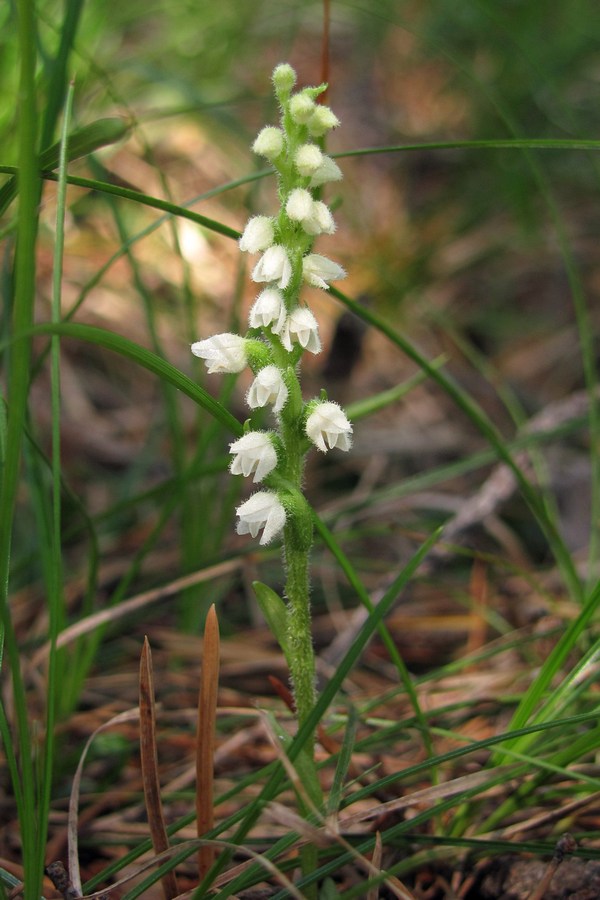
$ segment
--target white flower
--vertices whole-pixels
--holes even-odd
[[[216,373],[239,373],[247,366],[246,340],[239,335],[230,333],[216,334],[210,338],[193,343],[191,349],[193,354],[204,359],[209,374]]]
[[[256,282],[277,282],[280,289],[285,289],[290,281],[292,273],[291,263],[287,253],[284,247],[280,245],[273,245],[267,249],[255,267],[251,277]]]
[[[309,309],[305,307],[297,307],[290,315],[287,319],[281,337],[282,344],[289,353],[293,350],[292,341],[299,343],[303,348],[315,354],[319,353],[321,349],[321,344],[319,336],[317,320]]]
[[[318,254],[309,254],[303,258],[303,277],[310,285],[324,289],[328,289],[328,282],[330,281],[344,278],[346,274],[343,268],[336,263]]]
[[[302,227],[308,234],[317,235],[322,233],[331,234],[335,233],[335,223],[331,212],[325,203],[318,201],[313,201],[312,215],[307,220],[302,223]]]
[[[289,108],[292,119],[297,124],[306,124],[313,116],[316,110],[316,105],[313,99],[307,93],[298,93],[292,97],[289,104]]]
[[[306,434],[319,450],[324,452],[335,447],[345,451],[350,449],[352,442],[351,434],[353,429],[344,412],[339,405],[333,402],[327,401],[318,404],[308,418],[306,424]]]
[[[312,113],[308,118],[304,120],[307,123],[309,132],[313,137],[318,137],[322,136],[328,131],[338,126],[341,122],[329,107],[322,105],[315,105]]]
[[[294,221],[303,222],[309,219],[313,214],[313,206],[315,201],[309,191],[302,188],[295,188],[290,194],[287,200],[285,209],[289,218]]]
[[[245,227],[242,235],[239,240],[239,249],[244,252],[254,253],[265,250],[273,244],[274,240],[274,221],[271,217],[263,216],[254,216],[248,222]]]
[[[321,164],[312,175],[310,182],[310,187],[313,188],[321,185],[325,183],[337,181],[341,180],[343,176],[341,170],[334,160],[327,156],[323,156]]]
[[[276,288],[267,288],[258,296],[249,313],[249,324],[251,328],[257,328],[271,326],[273,332],[277,334],[281,331],[285,322],[286,310],[284,299],[282,294]]]
[[[271,161],[280,155],[284,149],[285,139],[284,132],[279,128],[272,126],[266,126],[258,134],[252,146],[252,150],[258,155],[262,156]]]
[[[246,399],[250,409],[262,408],[269,404],[273,404],[273,411],[277,414],[283,409],[288,397],[288,391],[280,371],[275,365],[270,365],[261,369],[256,376],[248,392]]]
[[[294,160],[297,171],[303,176],[314,176],[322,165],[325,157],[319,147],[316,144],[308,143],[300,146],[296,152]]]
[[[286,519],[285,509],[274,492],[260,491],[253,495],[236,510],[239,520],[236,531],[240,535],[250,533],[254,539],[261,528],[264,528],[263,534],[260,540],[260,545],[266,545],[272,541],[284,527]]]
[[[277,456],[275,448],[268,433],[255,431],[247,433],[230,445],[230,452],[235,455],[230,467],[231,473],[235,475],[242,474],[246,476],[254,474],[253,482],[258,483],[277,466]]]
[[[328,207],[320,201],[315,201],[309,191],[302,188],[295,188],[290,194],[286,203],[286,213],[291,220],[299,222],[306,233],[313,235],[324,233],[332,234],[335,230],[335,224],[331,213]]]

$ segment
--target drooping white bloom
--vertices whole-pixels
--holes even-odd
[[[335,223],[331,212],[326,204],[319,200],[313,201],[312,215],[302,223],[302,227],[308,234],[317,235],[322,233],[331,234],[335,233]]]
[[[317,321],[312,312],[306,307],[298,307],[287,317],[281,336],[282,343],[288,352],[292,351],[294,342],[298,343],[305,349],[315,354],[321,352],[321,345]]]
[[[294,160],[297,171],[303,176],[314,176],[322,165],[325,158],[319,147],[316,144],[308,143],[300,146],[296,152]]]
[[[258,296],[249,313],[249,325],[253,328],[257,328],[271,326],[273,332],[277,334],[281,331],[284,325],[286,316],[286,309],[283,295],[275,288],[267,288]]]
[[[296,188],[291,191],[286,203],[286,212],[289,218],[294,221],[303,222],[311,218],[313,211],[314,200],[310,192],[302,188]]]
[[[235,455],[230,467],[231,473],[235,475],[242,474],[247,477],[253,473],[255,483],[262,481],[277,465],[277,456],[275,448],[268,433],[256,431],[249,432],[236,441],[230,444],[230,452]]]
[[[267,249],[255,267],[251,277],[256,282],[276,282],[281,289],[285,289],[290,281],[292,273],[291,263],[286,250],[282,245],[273,245]]]
[[[246,401],[251,409],[261,408],[272,403],[274,413],[278,414],[283,409],[288,397],[288,390],[278,367],[274,365],[268,365],[258,372],[247,394]]]
[[[247,366],[246,340],[239,335],[231,333],[224,333],[215,335],[207,339],[193,343],[191,347],[192,353],[196,356],[204,359],[209,374],[218,373],[239,373]]]
[[[285,144],[285,139],[284,132],[279,128],[272,126],[266,126],[258,134],[251,148],[257,155],[262,156],[271,161],[278,157],[283,151]]]
[[[305,120],[308,126],[309,133],[314,137],[321,137],[330,130],[340,125],[340,121],[329,107],[315,104],[312,114]]]
[[[263,528],[263,534],[260,540],[260,545],[265,545],[271,542],[284,527],[286,519],[285,509],[274,492],[260,491],[254,494],[236,510],[239,519],[236,530],[239,535],[250,533],[254,539],[257,535],[259,530]]]
[[[314,101],[308,94],[302,92],[294,95],[291,99],[289,104],[289,108],[292,119],[297,124],[306,124],[313,116],[316,110],[316,105]]]
[[[239,240],[239,249],[244,252],[254,253],[265,250],[273,244],[274,240],[274,221],[271,217],[265,216],[254,216],[247,222],[242,235]]]
[[[338,404],[330,401],[326,401],[318,404],[308,418],[306,424],[306,434],[319,450],[324,452],[335,447],[345,451],[351,448],[352,440],[351,436],[353,429],[344,412]]]
[[[310,187],[314,188],[326,183],[338,181],[342,179],[342,173],[339,167],[332,158],[324,155],[321,164],[312,175],[310,182]]]
[[[329,281],[345,278],[346,274],[343,268],[336,263],[323,256],[316,254],[309,254],[303,258],[303,277],[310,285],[327,290]]]

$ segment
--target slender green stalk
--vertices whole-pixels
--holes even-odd
[[[20,338],[10,354],[8,369],[8,411],[5,455],[0,500],[0,616],[12,678],[16,728],[17,753],[8,755],[18,762],[19,773],[11,766],[21,828],[22,852],[25,875],[24,900],[38,900],[41,888],[41,846],[44,839],[40,834],[37,813],[36,781],[27,713],[27,702],[21,674],[19,653],[8,604],[8,588],[12,527],[21,463],[22,444],[28,398],[31,337],[26,335],[33,321],[35,281],[35,255],[40,184],[37,162],[37,114],[35,90],[36,49],[37,45],[35,11],[32,0],[19,0],[17,7],[19,48],[20,54],[18,143],[20,164],[18,184],[20,198],[17,231],[17,246],[14,275],[13,330]]]

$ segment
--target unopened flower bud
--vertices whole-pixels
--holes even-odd
[[[290,194],[286,203],[286,212],[289,218],[295,221],[302,222],[310,218],[312,214],[314,201],[310,192],[302,188],[295,188]]]
[[[325,183],[338,181],[342,179],[342,172],[334,160],[327,156],[323,156],[321,164],[311,177],[310,184],[311,188],[317,187]]]
[[[271,161],[277,158],[283,151],[285,143],[285,138],[282,130],[273,126],[266,126],[260,131],[253,144],[252,149],[257,155],[262,156]]]
[[[341,122],[329,107],[322,105],[315,105],[313,112],[305,121],[308,126],[309,133],[314,137],[321,137],[330,130],[338,126]]]
[[[317,144],[307,143],[299,147],[295,155],[294,160],[297,171],[303,176],[314,176],[318,169],[323,164],[324,156]]]
[[[311,118],[315,112],[316,106],[314,100],[306,93],[302,92],[295,95],[291,98],[289,106],[291,117],[296,124],[306,124]]]
[[[279,65],[274,69],[272,77],[273,83],[277,94],[281,96],[289,94],[296,82],[297,77],[295,71],[290,64],[285,63]]]
[[[274,221],[271,217],[263,216],[254,216],[249,220],[239,241],[240,250],[244,252],[254,253],[265,250],[274,243]]]

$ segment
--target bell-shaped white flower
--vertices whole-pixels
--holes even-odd
[[[313,188],[320,186],[326,183],[333,182],[341,180],[343,176],[341,170],[334,160],[327,156],[323,156],[322,162],[315,172],[312,174],[309,186]]]
[[[293,342],[299,343],[305,349],[315,354],[321,352],[321,345],[317,321],[312,312],[306,307],[298,307],[287,317],[281,336],[282,344],[289,353],[293,350]]]
[[[262,408],[269,404],[273,404],[273,411],[277,414],[281,412],[288,398],[288,390],[281,373],[276,365],[268,365],[261,369],[257,374],[247,394],[246,401],[251,409]]]
[[[248,222],[245,227],[242,235],[239,240],[239,249],[244,252],[255,253],[265,250],[273,244],[274,240],[274,221],[271,217],[265,216],[254,216]]]
[[[272,126],[266,126],[258,134],[251,148],[257,155],[262,156],[271,161],[277,158],[283,151],[285,144],[285,139],[284,132],[279,128]]]
[[[239,535],[250,533],[253,538],[257,536],[259,529],[264,529],[260,542],[261,546],[271,542],[283,529],[286,519],[286,511],[275,493],[267,491],[259,491],[253,495],[236,510],[239,519],[236,530]]]
[[[303,258],[303,277],[310,285],[324,289],[328,289],[328,282],[331,281],[344,278],[346,274],[343,268],[336,263],[323,256],[316,254],[309,254]]]
[[[193,343],[190,349],[194,355],[204,360],[209,374],[218,373],[240,373],[248,364],[245,339],[236,334],[230,333],[216,334],[210,338]]]
[[[277,454],[270,435],[264,432],[255,431],[246,434],[236,441],[230,444],[230,452],[235,455],[230,467],[231,473],[235,475],[241,474],[245,476],[254,475],[253,479],[255,483],[262,481],[277,465]]]
[[[311,143],[300,145],[294,156],[294,162],[297,170],[303,177],[314,176],[323,164],[325,158],[319,147],[315,144]]]
[[[332,235],[335,231],[335,223],[331,212],[326,204],[321,201],[313,201],[312,215],[302,223],[302,227],[308,234],[317,235],[323,233]]]
[[[279,334],[284,325],[286,316],[286,309],[283,295],[275,288],[267,288],[258,296],[249,313],[249,323],[251,328],[258,328],[270,326],[274,333]]]
[[[340,121],[329,107],[315,104],[312,114],[308,117],[305,121],[308,126],[309,133],[314,137],[321,137],[330,130],[340,125]]]
[[[328,400],[317,405],[308,417],[305,428],[307,435],[320,451],[324,452],[335,447],[345,451],[350,450],[352,443],[352,426],[341,407],[335,403]]]
[[[273,245],[267,249],[255,267],[251,277],[256,282],[276,282],[280,289],[285,289],[290,281],[292,273],[291,263],[286,250],[282,245]]]

